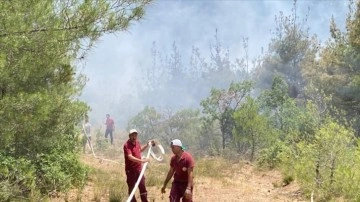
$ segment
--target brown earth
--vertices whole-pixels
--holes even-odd
[[[193,196],[193,201],[198,202],[301,202],[306,200],[302,198],[300,189],[295,181],[286,186],[282,186],[282,177],[280,172],[274,170],[270,171],[259,171],[253,164],[246,162],[230,163],[225,166],[221,166],[223,162],[219,162],[219,166],[214,168],[210,168],[210,173],[206,173],[199,176],[195,176]],[[99,155],[96,159],[92,154],[91,150],[87,146],[87,154],[82,155],[82,161],[93,169],[105,173],[106,177],[100,177],[95,174],[90,176],[86,186],[81,190],[72,190],[66,196],[62,195],[50,200],[52,202],[61,202],[65,201],[72,202],[86,202],[90,201],[105,202],[109,202],[109,191],[107,187],[104,191],[99,190],[99,181],[103,180],[106,187],[110,186],[107,182],[115,179],[122,184],[118,189],[126,195],[125,175],[121,149],[120,145],[124,141],[118,140],[108,153],[104,152],[103,156]],[[167,189],[167,193],[161,195],[160,188],[168,170],[168,164],[167,160],[170,155],[168,155],[162,163],[152,161],[148,166],[145,173],[147,183],[152,184],[154,186],[147,185],[149,202],[165,202],[169,201],[168,197],[169,189]],[[212,164],[217,163],[217,159],[197,159],[197,163],[201,160],[206,163],[202,165],[202,170],[210,160]],[[121,196],[125,202],[128,196]],[[135,195],[138,199],[138,190]],[[106,178],[105,180],[100,178]]]
[[[295,202],[306,201],[301,198],[301,193],[299,187],[294,182],[286,186],[281,186],[282,178],[281,174],[277,171],[269,171],[265,172],[256,170],[254,166],[249,163],[242,164],[244,165],[235,164],[229,170],[234,170],[228,174],[226,174],[228,177],[215,178],[211,177],[195,177],[194,195],[193,201],[204,202],[291,202],[289,201]],[[90,180],[81,192],[81,197],[79,197],[79,192],[74,190],[70,192],[66,201],[63,197],[52,199],[51,202],[70,201],[109,201],[109,194],[103,194],[101,198],[95,199],[94,193],[96,188],[90,177]],[[91,155],[83,156],[83,161],[90,166],[104,171],[113,173],[112,177],[125,179],[123,169],[123,165],[109,161],[96,159]],[[150,202],[162,202],[169,201],[167,194],[161,195],[159,186],[148,186],[148,194]],[[148,180],[150,174],[147,171],[145,174]],[[162,174],[165,178],[166,172]],[[138,192],[136,192],[136,197],[138,197]],[[214,172],[220,172],[215,170],[214,170]],[[153,170],[155,168],[149,168]]]

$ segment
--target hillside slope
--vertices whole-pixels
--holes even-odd
[[[295,182],[285,186],[281,186],[282,178],[281,174],[276,171],[258,171],[254,166],[249,163],[232,163],[225,165],[217,159],[207,159],[205,160],[199,160],[199,171],[195,178],[194,196],[193,200],[196,202],[289,202],[291,201],[296,202],[305,201],[301,196],[301,192]],[[106,202],[110,200],[110,189],[119,191],[121,200],[117,197],[117,201],[126,201],[127,197],[126,190],[125,177],[123,159],[112,161],[103,160],[95,158],[90,154],[82,155],[83,162],[97,172],[90,172],[90,178],[83,190],[73,190],[66,196],[61,196],[57,198],[53,198],[51,202],[70,201],[102,201]],[[145,173],[148,186],[148,191],[149,201],[154,202],[163,202],[168,201],[168,188],[166,194],[161,194],[160,188],[165,177],[168,166],[167,162],[160,163],[152,161],[149,165]],[[116,180],[118,185],[113,185],[112,180]],[[135,196],[138,197],[138,191]]]

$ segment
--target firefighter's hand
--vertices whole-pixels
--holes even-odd
[[[150,159],[148,158],[143,158],[141,159],[142,163],[146,163],[146,162],[150,163]]]
[[[165,191],[166,187],[164,185],[161,189],[161,193],[165,194],[163,193],[167,192]]]
[[[154,140],[149,140],[148,144],[152,146],[152,147],[156,146],[156,144]]]
[[[192,197],[191,189],[189,188],[187,188],[185,192],[185,194],[184,194],[186,199],[191,199]]]

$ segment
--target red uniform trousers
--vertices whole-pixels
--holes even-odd
[[[184,195],[187,187],[188,182],[182,182],[174,181],[173,180],[172,185],[169,198],[170,198],[170,202],[180,202],[181,197],[182,198],[182,202],[192,202],[192,199],[186,199]],[[193,187],[191,187],[191,192],[193,191]]]
[[[126,172],[127,178],[127,182],[126,180],[128,187],[128,194],[130,195],[135,186],[136,183],[140,175],[140,171],[134,170],[127,170]],[[143,176],[140,181],[138,186],[140,193],[140,197],[142,202],[148,202],[147,197],[147,192],[145,184],[145,177]],[[131,201],[132,202],[137,202],[136,198],[134,196]]]

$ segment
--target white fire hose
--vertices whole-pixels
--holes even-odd
[[[161,153],[161,155],[157,157],[153,151],[152,150],[152,144],[153,143],[149,142],[149,148],[146,157],[148,159],[150,155],[156,160],[158,161],[162,161],[163,160],[163,156],[165,153],[164,149],[161,144],[157,143],[154,145],[158,147]],[[145,162],[143,166],[138,179],[129,197],[126,202],[130,202],[133,197],[144,174],[146,168],[148,164],[148,162]]]
[[[85,127],[83,124],[83,130],[86,137],[86,141],[90,144],[87,146],[89,146],[91,150],[94,157],[95,158],[102,160],[111,162],[119,164],[119,162],[108,159],[101,158],[97,156],[96,155],[93,149],[92,143],[91,142],[85,129]]]
[[[161,161],[162,161],[164,157],[163,156],[165,153],[165,151],[161,144],[157,141],[155,141],[155,147],[156,145],[159,149],[161,154],[158,156],[156,155],[152,149],[152,143],[151,141],[148,143],[149,147],[148,152],[146,156],[146,158],[149,158],[150,155],[156,160],[160,162]],[[141,172],[137,181],[129,197],[126,202],[130,202],[133,197],[143,176],[148,163],[147,161],[143,166]],[[104,159],[96,156],[93,149],[91,142],[85,129],[84,124],[83,126],[83,130],[87,139],[87,141],[94,157],[99,159],[116,163],[120,163],[109,159]]]

